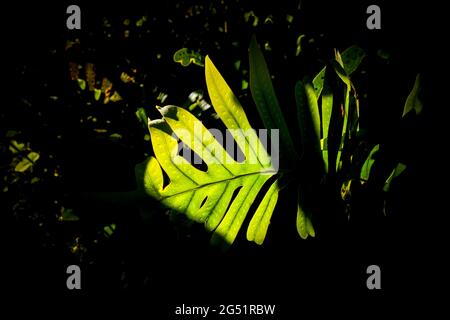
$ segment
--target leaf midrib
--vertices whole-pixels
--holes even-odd
[[[159,199],[162,201],[171,197],[177,196],[183,194],[187,192],[194,192],[199,189],[204,188],[211,185],[222,183],[226,183],[230,181],[248,176],[255,175],[270,174],[274,175],[274,174],[278,173],[278,171],[273,169],[272,170],[253,172],[243,174],[234,176],[230,178],[215,181],[207,183],[200,185],[197,187],[191,188],[168,196],[162,197]]]

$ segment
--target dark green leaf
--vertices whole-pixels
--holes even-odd
[[[358,67],[366,55],[364,50],[358,46],[357,45],[353,45],[345,50],[342,54],[341,56],[344,69],[348,75],[352,74]]]
[[[379,144],[378,144],[374,146],[366,159],[361,169],[360,174],[360,179],[365,181],[369,180],[371,169],[375,161],[375,159],[374,157],[379,150]]]
[[[323,88],[326,70],[326,67],[325,67],[321,69],[321,70],[314,78],[312,82],[315,92],[317,97],[319,97],[321,93]]]
[[[422,110],[422,104],[418,97],[419,96],[421,84],[420,83],[420,74],[417,74],[414,85],[406,100],[403,113],[402,116],[403,117],[407,114],[412,110],[414,110],[416,114],[420,114]]]
[[[250,61],[250,89],[259,114],[264,124],[267,129],[279,129],[280,133],[280,142],[282,152],[293,157],[297,154],[277,98],[274,90],[266,62],[254,36],[253,35],[250,45],[249,55]]]

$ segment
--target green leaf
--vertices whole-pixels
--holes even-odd
[[[341,57],[344,69],[347,74],[348,75],[352,74],[358,67],[366,55],[364,50],[358,46],[357,45],[353,45],[345,50],[342,54]]]
[[[102,93],[100,89],[98,89],[94,88],[94,98],[97,102],[100,98]]]
[[[103,231],[104,229],[104,233],[107,238],[111,237],[113,233],[114,233],[116,229],[116,225],[114,224],[110,224],[112,225],[108,225],[104,226]]]
[[[342,57],[339,51],[335,49],[335,60],[343,69],[344,65],[343,62]]]
[[[86,88],[86,81],[82,79],[77,79],[79,87],[83,90],[87,89]]]
[[[387,179],[383,188],[383,191],[388,192],[390,189],[391,184],[393,180],[399,176],[407,167],[406,165],[402,163],[398,163],[396,167],[393,170]]]
[[[301,134],[304,149],[303,152],[304,154],[320,152],[320,117],[316,95],[314,89],[311,84],[298,81],[295,87],[295,97],[296,101],[298,122]]]
[[[38,153],[34,152],[30,152],[27,156],[20,161],[15,167],[15,171],[18,172],[24,172],[34,165],[35,163],[39,158],[40,157]]]
[[[249,241],[253,241],[258,244],[262,244],[265,238],[270,222],[271,217],[277,202],[280,189],[278,180],[275,180],[265,195],[257,209],[252,219],[249,224],[247,231],[247,238]]]
[[[331,63],[332,66],[338,76],[344,83],[346,87],[344,91],[344,101],[343,112],[344,110],[342,128],[341,141],[340,145],[338,149],[336,161],[336,173],[339,169],[341,164],[341,159],[342,151],[345,145],[345,141],[348,133],[347,131],[349,114],[350,100],[350,95],[352,84],[345,70],[342,65],[343,63],[340,55],[338,51],[336,51],[336,60],[332,60]]]
[[[300,56],[298,55],[300,54],[302,50],[301,41],[306,35],[305,34],[301,34],[297,39],[296,44],[297,44],[296,51],[296,56]]]
[[[173,57],[173,61],[176,62],[180,63],[183,67],[186,67],[193,63],[197,65],[202,67],[204,66],[202,54],[192,51],[190,51],[186,48],[181,48],[174,53]]]
[[[406,100],[403,113],[402,116],[403,117],[411,111],[414,110],[416,114],[420,114],[422,110],[422,104],[418,97],[420,92],[421,85],[420,74],[417,74],[414,85]]]
[[[365,161],[361,169],[360,174],[360,179],[364,181],[368,181],[370,176],[371,169],[375,161],[374,157],[379,150],[379,144],[378,144],[373,147]]]
[[[62,214],[59,219],[61,221],[78,221],[81,219],[75,214],[73,209],[69,209],[63,208],[63,210]]]
[[[319,97],[322,91],[324,84],[325,75],[326,71],[326,66],[321,69],[321,70],[314,78],[312,82],[315,92],[317,97]]]
[[[123,138],[124,137],[120,134],[118,133],[114,133],[112,134],[108,137],[112,140],[119,140]]]
[[[322,136],[321,143],[322,155],[325,167],[325,172],[327,173],[329,172],[328,145],[328,134],[330,125],[333,106],[333,93],[330,85],[326,79],[322,95],[322,101],[321,105],[322,109]]]
[[[347,86],[351,87],[351,83],[347,73],[341,64],[336,60],[331,60],[331,64],[333,67],[336,73],[339,77]]]
[[[297,154],[285,120],[275,93],[265,59],[256,41],[254,35],[251,40],[249,52],[250,68],[250,89],[259,114],[264,124],[267,129],[279,129],[282,154],[291,155],[292,158]]]
[[[243,162],[238,162],[233,159],[211,133],[198,119],[185,109],[173,106],[167,106],[159,110],[163,118],[148,122],[155,156],[136,168],[136,175],[140,177],[141,189],[167,206],[195,221],[204,223],[207,229],[214,232],[211,241],[225,248],[232,244],[236,237],[252,204],[268,179],[278,172],[272,165],[271,159],[249,122],[241,105],[210,59],[206,57],[205,70],[207,87],[213,107],[227,128],[246,158]],[[263,242],[272,212],[275,206],[278,190],[276,186],[272,185],[257,210],[257,214],[252,219],[248,237],[259,244]],[[178,139],[199,156],[207,167],[206,171],[200,170],[178,153]],[[170,181],[164,186],[163,170]]]
[[[19,143],[15,140],[11,140],[10,142],[9,149],[13,154],[16,154],[25,150],[25,143]]]
[[[141,107],[136,110],[135,114],[139,122],[146,128],[148,125],[148,120],[145,109]]]
[[[306,239],[308,236],[315,237],[315,231],[313,225],[311,221],[311,217],[310,213],[305,210],[305,207],[301,188],[299,188],[298,191],[297,212],[296,225],[298,234],[299,234],[302,239]]]

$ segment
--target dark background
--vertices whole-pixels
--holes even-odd
[[[67,4],[13,3],[3,8],[5,67],[13,67],[13,77],[9,78],[0,120],[2,137],[6,130],[19,128],[42,153],[53,152],[56,160],[48,165],[59,165],[63,176],[61,180],[51,180],[29,199],[29,209],[18,218],[9,212],[15,198],[2,197],[2,209],[5,221],[7,281],[13,298],[22,301],[38,301],[51,310],[60,299],[66,304],[101,300],[114,301],[118,297],[131,297],[135,303],[133,310],[142,308],[147,319],[158,310],[167,315],[176,304],[268,303],[280,305],[281,317],[315,303],[326,307],[332,301],[345,301],[340,306],[351,308],[362,301],[369,306],[395,305],[398,297],[420,298],[434,290],[442,273],[437,264],[442,254],[439,248],[436,204],[432,196],[439,171],[430,170],[438,159],[436,120],[442,107],[435,94],[437,84],[435,74],[441,65],[439,43],[443,40],[442,10],[430,3],[373,1],[381,7],[382,30],[367,30],[365,8],[373,2],[302,1],[301,11],[297,11],[298,1],[285,2],[229,1],[227,10],[216,0],[217,14],[213,17],[205,10],[197,17],[187,19],[183,16],[194,1],[156,3],[138,4],[127,1],[123,3],[79,3],[82,14],[82,31],[68,31],[65,26]],[[157,103],[153,87],[169,93],[169,103],[180,104],[192,90],[205,87],[202,68],[189,67],[189,72],[169,59],[174,51],[184,46],[199,48],[202,54],[209,54],[231,86],[239,88],[242,75],[232,71],[232,63],[237,57],[247,64],[247,45],[254,32],[260,42],[271,41],[272,50],[267,58],[278,96],[286,114],[291,113],[294,83],[306,74],[314,75],[336,47],[341,51],[350,45],[358,44],[374,57],[380,48],[390,53],[389,63],[374,59],[365,62],[366,74],[356,86],[369,97],[364,101],[367,111],[362,120],[368,129],[368,141],[386,143],[394,154],[397,145],[389,143],[396,134],[403,105],[417,72],[421,72],[424,80],[424,120],[406,144],[405,150],[412,169],[402,180],[393,201],[395,210],[388,217],[362,218],[351,224],[344,223],[341,217],[333,217],[321,225],[327,232],[313,240],[303,241],[295,234],[295,213],[288,210],[291,197],[280,195],[280,208],[275,212],[265,245],[261,247],[247,243],[242,229],[233,249],[223,255],[208,247],[208,236],[199,228],[194,228],[190,240],[185,242],[170,223],[157,215],[144,225],[135,209],[83,207],[85,222],[67,227],[45,216],[53,209],[47,204],[53,197],[74,206],[71,195],[80,191],[125,191],[134,189],[134,165],[144,159],[145,144],[139,142],[141,132],[132,112],[135,107]],[[107,71],[117,65],[138,68],[147,74],[145,92],[131,90],[125,97],[125,116],[114,110],[103,116],[112,121],[113,130],[124,133],[125,141],[122,145],[100,142],[77,122],[83,115],[70,91],[64,43],[79,36],[84,48],[83,59],[92,60]],[[126,18],[132,19],[144,14],[158,18],[147,27],[153,31],[147,38],[120,40],[121,21]],[[242,13],[252,9],[259,18],[272,14],[276,20],[288,13],[295,16],[294,25],[287,31],[285,24],[253,28],[242,21]],[[298,62],[292,58],[293,41],[301,32],[315,37],[318,50],[304,53],[314,58]],[[83,290],[70,293],[65,287],[65,267],[72,263],[81,265]],[[382,291],[366,290],[366,267],[372,264],[380,265],[382,273]],[[67,249],[70,237],[78,234],[87,241],[88,252],[82,260]],[[117,234],[95,246],[90,242],[105,223],[118,224]],[[103,15],[112,20],[114,40],[102,42],[100,31]],[[205,18],[213,26],[226,18],[229,30],[226,35],[203,29]],[[25,218],[28,212],[35,212],[34,206],[39,207],[45,231],[35,225],[39,222]],[[47,99],[54,92],[64,98],[52,106]],[[258,124],[258,116],[249,111],[250,122]],[[23,106],[23,98],[33,102],[33,108]],[[154,59],[155,53],[163,53],[160,63]],[[240,48],[230,46],[231,41],[239,41]],[[243,105],[250,99],[242,92]],[[57,134],[63,134],[62,142],[54,139]],[[281,57],[291,49],[289,59]]]

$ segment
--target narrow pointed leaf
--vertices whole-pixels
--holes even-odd
[[[321,140],[321,144],[322,154],[324,162],[325,168],[325,172],[329,173],[329,169],[328,162],[329,162],[328,155],[328,135],[331,118],[333,105],[333,93],[331,89],[329,84],[325,81],[324,89],[323,89],[321,105],[322,109],[322,131],[323,135]]]
[[[313,88],[309,83],[304,83],[301,81],[297,81],[295,88],[295,93],[297,109],[298,122],[302,135],[302,139],[305,139],[304,144],[316,147],[320,147],[320,116],[317,101],[317,97]]]
[[[270,222],[271,217],[278,199],[278,193],[280,189],[278,180],[275,180],[264,197],[257,209],[249,225],[247,232],[247,238],[249,241],[253,241],[261,245],[265,238]]]
[[[315,231],[313,225],[311,221],[311,216],[305,209],[304,201],[303,201],[301,192],[301,188],[300,187],[298,191],[297,212],[296,225],[297,231],[300,236],[302,239],[306,239],[308,236],[315,237]]]
[[[411,111],[414,110],[416,114],[420,114],[422,110],[422,104],[420,100],[419,99],[420,85],[421,87],[420,80],[420,74],[417,74],[414,85],[406,100],[403,113],[402,116],[403,117]]]
[[[330,61],[335,71],[339,78],[343,81],[346,86],[344,92],[343,118],[342,130],[341,139],[341,143],[338,150],[336,160],[336,171],[338,171],[340,167],[341,163],[341,157],[345,142],[346,138],[348,135],[347,129],[348,125],[349,112],[350,100],[350,94],[352,86],[351,82],[346,72],[342,66],[342,61],[338,51],[337,56],[338,60]]]
[[[405,164],[401,163],[398,163],[396,167],[393,170],[387,179],[383,188],[383,191],[387,192],[390,190],[391,184],[399,175],[403,173],[403,171],[407,168]]]
[[[259,114],[264,124],[267,129],[280,129],[280,134],[281,149],[285,154],[296,155],[296,151],[285,120],[273,87],[267,64],[254,36],[253,36],[251,40],[249,52],[250,68],[250,89]]]
[[[30,152],[27,156],[22,159],[15,167],[15,171],[18,172],[24,172],[33,166],[35,163],[40,157],[39,153],[34,152]]]
[[[365,181],[369,180],[371,169],[375,161],[375,158],[374,158],[376,154],[379,150],[379,144],[378,144],[374,146],[370,152],[363,165],[360,172],[360,179]]]
[[[317,97],[319,97],[322,92],[322,91],[324,84],[326,70],[326,66],[321,69],[321,70],[314,78],[312,82],[315,92]]]

